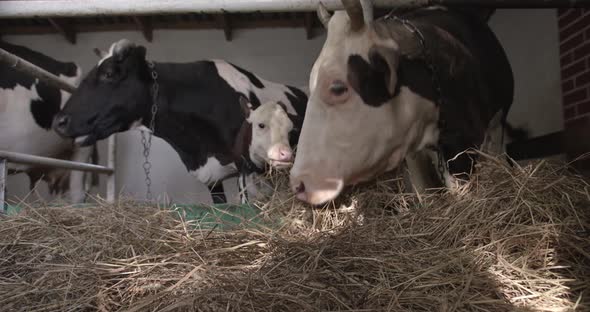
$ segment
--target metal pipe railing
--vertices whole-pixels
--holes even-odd
[[[260,12],[292,12],[315,11],[320,1],[329,10],[344,9],[341,0],[220,0],[216,1],[206,0],[167,0],[163,1],[145,0],[124,1],[118,0],[91,0],[81,1],[59,0],[30,0],[26,1],[12,0],[0,1],[0,18],[60,17],[115,15],[179,14],[186,13]],[[471,6],[495,8],[559,8],[590,7],[590,0],[372,0],[373,6],[377,8],[387,9],[394,8],[410,8],[431,5],[466,6]]]
[[[4,151],[0,151],[0,159],[4,159],[8,162],[12,163],[30,165],[37,165],[54,167],[58,168],[82,171],[91,172],[95,172],[105,174],[110,174],[114,173],[114,169],[103,166],[85,163],[57,159],[33,155],[27,154]]]
[[[7,161],[4,159],[0,158],[0,213],[4,211],[5,203],[5,193],[7,178]]]
[[[18,164],[47,166],[66,169],[90,172],[95,172],[108,175],[106,198],[108,202],[114,202],[116,193],[115,184],[115,172],[114,168],[115,164],[115,137],[114,135],[109,138],[109,148],[108,167],[97,165],[57,159],[13,152],[0,151],[0,213],[4,210],[6,199],[7,170],[9,162]]]
[[[72,93],[76,90],[75,86],[51,73],[19,57],[0,48],[0,63],[4,63],[10,66],[16,70],[28,75],[35,77],[50,85],[55,87],[66,91]]]

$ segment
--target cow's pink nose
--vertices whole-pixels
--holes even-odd
[[[292,159],[292,153],[291,149],[284,147],[280,147],[279,150],[279,157],[278,157],[280,161],[291,161]]]

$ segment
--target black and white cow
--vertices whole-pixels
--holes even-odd
[[[56,134],[51,128],[54,116],[60,109],[71,94],[41,82],[30,76],[14,70],[10,65],[0,63],[0,150],[22,153],[80,162],[97,162],[96,146],[76,147],[71,139],[65,139]],[[86,179],[88,175],[82,172],[38,166],[9,164],[9,173],[13,174],[23,172],[28,175],[32,189],[39,180],[47,181],[51,194],[61,195],[69,190],[70,200],[74,203],[82,203],[90,186]],[[1,48],[58,76],[74,85],[78,84],[82,74],[81,68],[71,62],[61,62],[26,47],[0,41]],[[96,185],[97,181],[96,175],[92,175],[92,185]]]
[[[136,45],[125,38],[112,44],[108,53],[98,53],[103,57],[82,81],[77,92],[69,99],[64,108],[54,120],[54,129],[65,137],[74,137],[80,145],[89,145],[114,133],[128,130],[138,126],[149,126],[152,117],[151,108],[154,103],[151,92],[156,81],[158,88],[154,134],[167,142],[176,150],[185,166],[198,180],[207,185],[212,193],[220,192],[219,196],[212,196],[215,203],[227,202],[221,181],[237,174],[238,169],[232,152],[234,143],[246,117],[239,104],[240,96],[245,96],[255,108],[267,101],[282,101],[293,120],[295,133],[291,138],[297,139],[307,101],[307,95],[297,88],[265,80],[246,70],[223,60],[203,60],[187,63],[154,63],[154,70],[150,69],[145,47]],[[158,73],[155,81],[152,72]]]
[[[453,10],[438,6],[413,10],[398,16],[385,16],[375,20],[368,20],[373,14],[365,14],[360,1],[342,0],[345,10],[336,11],[332,16],[320,5],[318,15],[328,30],[325,43],[311,70],[309,102],[294,164],[291,170],[291,186],[299,199],[314,205],[322,204],[336,198],[345,186],[369,180],[379,174],[397,168],[406,160],[413,181],[425,187],[451,186],[459,175],[470,172],[474,160],[462,151],[480,146],[491,119],[497,114],[501,113],[501,125],[506,126],[506,116],[513,102],[514,85],[512,69],[503,48],[486,22],[489,14],[473,14],[466,10]],[[431,152],[439,146],[446,165],[442,174],[437,170],[437,153]],[[433,77],[437,77],[441,91],[440,97]],[[433,76],[429,64],[434,64],[437,71]]]

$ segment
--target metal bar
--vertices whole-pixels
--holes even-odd
[[[58,77],[47,71],[31,63],[0,48],[0,62],[2,62],[25,74],[38,78],[48,84],[71,93],[73,93],[76,89],[76,87]]]
[[[7,169],[7,162],[4,158],[0,158],[0,213],[5,212],[5,199],[6,193],[5,188],[6,190]]]
[[[108,176],[106,188],[106,200],[110,203],[114,203],[116,196],[116,178],[115,174],[116,162],[116,134],[112,134],[108,139],[108,148],[107,167],[114,171]]]
[[[481,8],[590,8],[590,0],[430,0],[428,4],[436,4],[448,6],[478,7]]]
[[[102,166],[84,163],[69,161],[55,159],[51,158],[32,155],[5,151],[0,151],[0,159],[4,159],[9,162],[22,164],[51,166],[52,167],[67,169],[84,171],[95,172],[107,174],[114,174],[114,169]]]
[[[344,9],[340,0],[221,0],[216,1],[206,0],[164,0],[160,1],[146,0],[125,1],[115,0],[91,0],[81,1],[59,0],[30,0],[26,1],[10,0],[0,1],[0,18],[63,17],[113,15],[136,15],[196,13],[269,12],[294,12],[315,11],[320,1],[328,10]],[[590,7],[590,0],[372,0],[375,9],[409,8],[435,4],[454,6],[472,6],[496,8],[561,8]]]

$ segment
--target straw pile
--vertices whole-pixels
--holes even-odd
[[[525,167],[508,167],[498,159],[490,158],[481,164],[472,181],[454,193],[442,192],[418,197],[400,192],[400,182],[387,175],[373,183],[352,189],[340,202],[323,208],[311,209],[290,198],[284,173],[276,175],[277,193],[263,206],[265,218],[284,220],[278,227],[239,228],[231,231],[200,229],[198,222],[180,219],[177,212],[127,202],[81,209],[29,207],[20,215],[0,219],[0,310],[7,311],[411,311],[590,311],[590,186],[581,178],[573,175],[559,165],[541,162]]]

